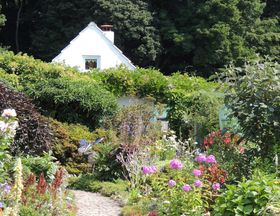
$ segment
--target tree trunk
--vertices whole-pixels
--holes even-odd
[[[16,28],[15,36],[16,50],[17,54],[19,51],[19,42],[18,38],[19,32],[20,16],[22,8],[22,4],[23,5],[21,1],[20,2],[20,6],[17,13]]]

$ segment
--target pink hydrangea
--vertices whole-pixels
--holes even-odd
[[[214,155],[209,155],[206,160],[206,163],[216,163],[216,160]]]
[[[170,187],[174,187],[176,185],[176,181],[174,180],[169,180],[168,185]]]
[[[213,183],[212,188],[212,189],[216,191],[220,189],[220,184],[218,183]]]
[[[194,182],[194,186],[197,187],[201,187],[202,186],[202,182],[199,180],[195,180]]]
[[[147,175],[150,174],[157,172],[157,167],[155,166],[145,166],[142,168],[143,174]]]
[[[202,154],[200,154],[196,156],[195,161],[200,162],[205,162],[207,158],[206,159],[206,155]]]
[[[181,161],[177,159],[174,159],[170,161],[170,167],[173,169],[182,169],[183,167],[183,165]]]
[[[183,191],[187,192],[191,190],[191,186],[189,184],[185,184],[182,188]]]
[[[197,177],[201,175],[202,174],[201,170],[197,169],[194,169],[193,171],[193,175]]]

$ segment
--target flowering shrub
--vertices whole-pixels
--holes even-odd
[[[217,161],[220,165],[221,168],[227,170],[229,175],[227,180],[232,181],[241,180],[242,176],[249,176],[251,172],[250,164],[252,159],[250,153],[255,146],[249,146],[249,144],[245,144],[245,140],[240,141],[240,135],[232,134],[228,132],[224,133],[221,130],[212,132],[204,138],[204,148],[208,154],[215,154],[217,157]]]
[[[165,166],[161,167],[155,165],[143,166],[143,176],[144,180],[140,187],[140,194],[146,198],[144,199],[149,199],[150,204],[143,208],[159,215],[180,215],[184,214],[195,215],[201,215],[207,211],[218,194],[218,192],[224,183],[227,176],[226,171],[222,170],[219,166],[214,155],[199,154],[194,159],[182,160],[175,158],[169,161]],[[142,205],[147,205],[147,200],[144,202],[142,199]]]
[[[14,135],[15,137],[16,131],[17,126],[18,128],[18,123],[16,119],[16,114],[15,110],[11,109],[5,109],[2,113],[2,114],[0,118],[0,165],[0,182],[3,182],[8,177],[7,174],[7,169],[10,163],[10,159],[11,157],[9,154],[8,149],[13,140]]]
[[[43,173],[39,178],[38,182],[36,182],[36,178],[34,174],[30,174],[28,178],[24,182],[23,193],[21,199],[21,207],[20,211],[24,212],[28,209],[33,209],[33,212],[36,212],[36,214],[50,216],[55,215],[60,216],[69,215],[73,213],[74,208],[72,204],[69,200],[70,197],[68,193],[65,189],[66,186],[64,182],[65,178],[65,171],[62,169],[58,169],[55,174],[55,178],[51,183],[47,183]]]

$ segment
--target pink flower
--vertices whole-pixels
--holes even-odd
[[[201,187],[202,186],[202,182],[199,180],[195,180],[194,182],[194,186],[197,187]]]
[[[204,154],[200,154],[196,156],[195,161],[200,162],[205,162],[206,160],[206,156]]]
[[[144,174],[146,174],[144,175],[150,174],[150,167],[149,166],[145,166],[142,168]]]
[[[191,190],[191,186],[189,184],[185,184],[182,188],[183,191],[187,192]]]
[[[194,169],[193,171],[193,175],[197,177],[201,175],[202,174],[201,170],[197,169]]]
[[[216,160],[214,155],[209,155],[206,160],[206,163],[216,163]]]
[[[220,189],[220,184],[218,183],[213,183],[212,188],[212,189],[216,191]]]
[[[177,159],[174,159],[170,161],[170,167],[173,169],[179,169],[183,168],[183,165],[181,161]]]
[[[170,187],[174,187],[176,185],[176,181],[172,180],[169,180],[168,185]]]
[[[157,167],[155,166],[145,166],[142,168],[143,174],[147,175],[150,174],[157,172]]]
[[[150,166],[151,172],[152,173],[158,172],[157,171],[157,167],[155,166]]]

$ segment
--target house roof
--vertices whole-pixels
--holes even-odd
[[[101,37],[108,45],[109,46],[122,56],[122,57],[126,62],[127,64],[131,66],[131,68],[135,69],[136,68],[132,63],[123,53],[113,42],[106,37],[104,33],[94,22],[90,22],[86,28],[85,28],[72,40],[70,42],[63,50],[61,50],[60,54],[55,57],[52,61],[55,62],[61,56],[63,52],[69,48],[74,41],[78,39],[81,34],[89,28],[93,28]]]

